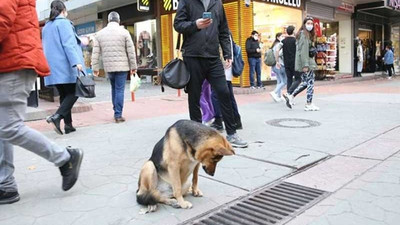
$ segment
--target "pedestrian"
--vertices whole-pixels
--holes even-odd
[[[114,119],[117,124],[125,121],[125,119],[122,115],[124,102],[124,93],[126,81],[129,74],[131,75],[136,73],[137,67],[136,57],[134,45],[130,33],[122,26],[120,26],[120,15],[116,12],[109,12],[108,19],[108,25],[95,34],[92,58],[92,66],[94,71],[94,75],[98,77],[99,71],[99,61],[100,55],[102,56],[103,64],[111,84],[111,91],[114,114]]]
[[[207,80],[204,80],[202,87],[202,89],[200,101],[200,105],[202,113],[202,120],[203,124],[208,125],[210,125],[213,121],[215,115],[214,114],[214,110],[212,101],[211,96],[211,86]]]
[[[384,61],[385,67],[387,71],[389,76],[388,79],[392,79],[392,69],[394,61],[394,55],[390,45],[387,45],[386,48],[386,52],[384,56]]]
[[[80,39],[78,37],[70,20],[66,18],[68,14],[65,6],[63,2],[58,0],[52,2],[50,6],[51,10],[49,21],[45,25],[42,32],[42,40],[44,52],[49,65],[51,74],[44,78],[45,84],[48,87],[56,87],[57,90],[60,96],[60,105],[55,114],[47,118],[47,122],[53,124],[55,132],[61,135],[63,134],[60,125],[61,120],[64,120],[65,127],[64,130],[66,134],[76,131],[72,124],[72,109],[78,98],[75,95],[75,89],[78,71],[85,71],[84,62]]]
[[[17,0],[9,0],[0,3],[0,88],[0,204],[10,204],[20,200],[17,184],[13,175],[15,167],[13,161],[14,145],[21,147],[38,155],[55,164],[60,170],[62,177],[62,190],[67,191],[73,187],[77,180],[83,155],[82,150],[69,147],[67,148],[60,147],[38,132],[30,128],[24,124],[24,119],[27,106],[27,99],[32,88],[37,78],[37,75],[46,76],[51,73],[45,58],[40,41],[39,23],[35,9],[36,1],[32,0],[21,1]],[[52,13],[56,12],[52,8]]]
[[[301,73],[297,72],[295,69],[296,44],[296,40],[295,33],[294,34],[295,27],[290,25],[286,28],[287,35],[283,40],[282,42],[283,56],[286,74],[287,76],[287,92],[288,94],[292,94],[294,90],[298,87],[301,82]],[[294,77],[294,81],[293,83],[293,79]]]
[[[302,73],[302,83],[296,88],[292,94],[288,95],[283,95],[286,101],[286,105],[291,109],[293,104],[292,102],[294,97],[296,97],[300,93],[307,88],[307,101],[304,110],[307,111],[317,111],[320,109],[312,103],[314,92],[314,86],[315,78],[314,71],[317,67],[314,57],[315,57],[315,51],[311,51],[315,37],[314,21],[312,17],[306,17],[303,21],[302,27],[301,27],[296,36],[297,42],[295,64],[295,70]]]
[[[358,42],[357,51],[357,77],[361,77],[363,75],[361,75],[363,68],[364,55],[363,46],[362,46],[363,44],[361,40],[359,38]]]
[[[282,89],[284,88],[287,83],[287,76],[286,74],[284,60],[283,55],[282,42],[284,38],[282,34],[283,33],[277,33],[276,36],[275,40],[270,48],[274,50],[273,51],[275,56],[276,64],[272,67],[272,71],[276,74],[277,79],[277,83],[276,87],[270,94],[273,98],[275,102],[279,102],[283,101],[282,93]]]
[[[227,81],[227,85],[229,90],[230,99],[232,106],[234,114],[236,126],[237,131],[238,130],[243,129],[241,118],[233,91],[232,81],[233,77],[232,67],[227,67],[226,62],[224,65],[226,81]],[[223,131],[223,118],[220,107],[220,104],[218,100],[217,93],[214,91],[212,91],[212,101],[214,108],[215,115],[214,120],[214,122],[210,126],[220,131]],[[230,34],[231,47],[232,53],[233,51],[233,46],[234,42],[233,41],[232,34]],[[222,49],[220,49],[221,57],[222,58],[223,58],[223,54]]]
[[[256,30],[252,31],[251,35],[246,41],[246,50],[248,58],[249,65],[250,71],[250,81],[251,89],[262,88],[261,73],[261,50],[259,40],[259,34]],[[255,83],[254,73],[256,73],[257,79],[257,87]]]
[[[219,45],[221,45],[223,52],[223,56],[227,67],[231,67],[232,63],[232,52],[230,47],[229,30],[224,9],[221,1],[211,0],[192,1],[188,0],[180,0],[177,11],[174,23],[174,27],[176,31],[183,34],[184,38],[182,49],[184,62],[191,75],[190,81],[187,86],[190,117],[192,121],[202,122],[202,117],[199,105],[202,85],[205,78],[211,84],[212,88],[217,94],[221,109],[227,133],[227,140],[235,147],[247,147],[248,144],[237,135],[232,106],[229,95],[229,90],[227,85],[223,66],[219,55]],[[212,18],[206,18],[210,13]],[[202,15],[207,11],[208,15]]]

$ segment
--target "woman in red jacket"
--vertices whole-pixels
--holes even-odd
[[[63,148],[55,144],[38,132],[24,125],[24,118],[27,105],[27,99],[38,74],[42,76],[48,75],[50,71],[44,56],[40,39],[40,32],[38,26],[38,20],[35,8],[36,0],[9,0],[5,1],[1,0],[0,3],[0,166],[0,204],[10,204],[16,202],[20,199],[14,177],[13,150],[14,145],[24,148],[42,157],[55,164],[60,170],[62,177],[63,175],[62,187],[64,191],[69,190],[76,182],[79,172],[80,166],[83,156],[83,152],[79,149],[67,148]]]

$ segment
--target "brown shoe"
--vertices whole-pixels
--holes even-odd
[[[117,123],[121,123],[125,122],[125,118],[123,117],[118,117],[120,118],[115,118],[115,122]]]

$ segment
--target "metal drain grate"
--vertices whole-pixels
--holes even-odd
[[[260,225],[281,224],[291,219],[295,216],[313,205],[322,199],[325,198],[328,193],[324,191],[294,184],[285,182],[283,182],[276,185],[269,187],[249,196],[239,200],[214,212],[201,215],[200,217],[183,224],[192,225]]]

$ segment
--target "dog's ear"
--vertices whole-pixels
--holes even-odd
[[[227,156],[231,155],[235,155],[235,151],[234,153],[233,149],[222,148],[218,148],[220,149],[216,149],[218,150],[216,151],[218,155]]]

